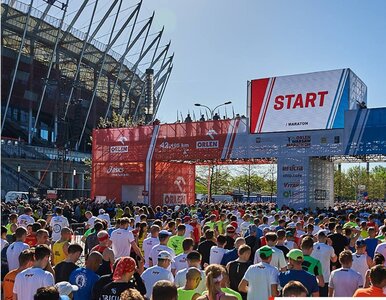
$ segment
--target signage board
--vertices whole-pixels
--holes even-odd
[[[344,128],[344,112],[347,110],[357,109],[360,103],[366,103],[367,88],[359,78],[349,69],[336,70],[278,77],[267,78],[252,80],[250,85],[248,105],[248,112],[250,119],[250,133],[257,133],[310,130],[340,128]]]

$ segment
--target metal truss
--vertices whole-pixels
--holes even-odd
[[[47,117],[45,110],[47,98],[52,94],[52,88],[48,88],[48,82],[55,81],[53,77],[53,67],[60,71],[61,78],[66,77],[66,84],[69,88],[65,93],[64,105],[62,113],[50,112],[63,121],[69,117],[69,106],[77,88],[81,88],[92,92],[92,97],[88,101],[87,114],[83,115],[83,128],[78,140],[78,146],[81,143],[86,130],[92,107],[97,97],[106,102],[106,109],[101,116],[107,118],[112,109],[138,116],[143,113],[139,110],[144,93],[145,85],[145,74],[138,69],[140,65],[142,69],[144,57],[152,57],[148,68],[152,68],[162,60],[160,68],[153,78],[157,86],[153,107],[157,110],[168,81],[172,67],[171,61],[166,59],[170,46],[170,41],[162,51],[158,52],[163,30],[157,33],[156,37],[148,42],[149,33],[154,17],[154,13],[136,34],[135,29],[142,4],[142,0],[136,5],[120,27],[116,30],[117,19],[121,11],[121,6],[124,0],[112,0],[102,18],[91,32],[98,6],[98,0],[94,0],[92,8],[93,12],[85,33],[79,31],[74,28],[77,21],[81,19],[91,0],[81,0],[81,4],[68,24],[64,23],[69,0],[61,0],[63,13],[59,19],[48,15],[54,5],[49,1],[41,12],[34,7],[34,0],[27,5],[16,0],[4,0],[1,5],[2,9],[2,29],[3,47],[8,47],[17,52],[16,64],[10,82],[10,87],[5,106],[1,127],[3,131],[8,110],[12,102],[12,96],[15,88],[17,71],[19,67],[21,55],[30,55],[35,60],[39,61],[47,66],[47,70],[44,76],[42,88],[37,100],[33,115],[35,119],[31,129],[30,144],[40,127],[40,120],[43,111]],[[95,40],[97,34],[114,12],[116,14],[113,28],[107,46]],[[122,56],[111,50],[130,23],[132,27],[124,52]],[[134,47],[139,44],[141,39],[141,50],[139,56],[134,63],[130,63],[126,57]],[[119,2],[118,11],[116,8]],[[113,83],[110,89],[110,82]]]

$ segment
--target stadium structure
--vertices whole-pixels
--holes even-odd
[[[88,167],[81,162],[90,157],[91,148],[90,137],[93,129],[98,125],[100,118],[108,119],[114,113],[136,121],[152,122],[155,118],[173,67],[173,56],[170,52],[170,42],[165,44],[161,41],[164,30],[153,32],[155,14],[142,18],[142,2],[129,4],[124,0],[84,0],[80,1],[60,0],[28,0],[22,1],[2,0],[1,13],[2,63],[1,68],[2,98],[1,107],[2,165],[2,192],[12,189],[24,190],[30,187],[84,190],[88,188],[87,179]],[[79,23],[87,24],[78,30]],[[120,54],[113,50],[120,48]]]

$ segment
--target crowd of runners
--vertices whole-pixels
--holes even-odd
[[[22,202],[1,204],[2,219],[1,236],[1,261],[2,299],[8,300],[71,299],[79,300],[172,299],[191,300],[266,299],[279,296],[348,297],[386,297],[386,216],[384,203],[340,203],[331,208],[294,210],[287,207],[277,207],[275,203],[218,203],[198,202],[194,205],[168,207],[107,203],[96,203],[88,199],[76,199],[71,201],[45,200],[30,205]]]

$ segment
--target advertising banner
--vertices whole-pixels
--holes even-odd
[[[320,129],[343,128],[344,124],[344,111],[351,109],[357,109],[360,103],[366,103],[367,89],[363,82],[349,69],[327,71],[252,80],[250,85],[248,114],[250,118],[250,133],[256,133],[311,130]]]
[[[308,181],[309,161],[309,157],[298,158],[289,157],[285,158],[279,158],[278,161],[277,191],[277,198],[278,206],[280,207],[284,205],[297,209],[308,207]]]
[[[195,200],[195,164],[162,162],[156,162],[154,174],[153,195],[153,205],[166,205],[170,206],[179,205],[193,204]]]

